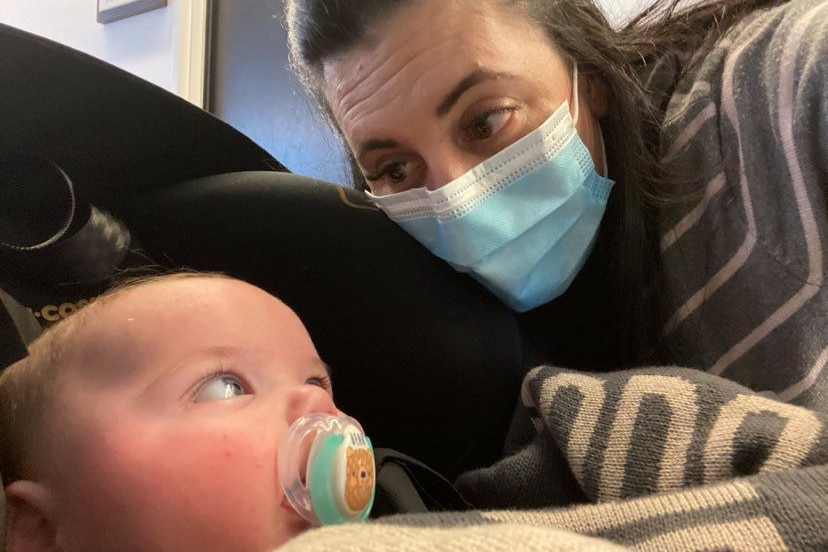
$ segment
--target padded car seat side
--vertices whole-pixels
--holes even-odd
[[[154,257],[205,270],[219,270],[250,281],[283,299],[305,322],[323,359],[332,366],[335,391],[339,408],[359,418],[377,445],[401,450],[450,477],[460,470],[488,463],[498,456],[518,395],[522,371],[520,340],[513,313],[471,279],[435,258],[364,199],[365,195],[347,188],[286,173],[244,172],[206,177],[161,190],[138,204],[127,224]]]
[[[133,200],[164,186],[205,175],[244,170],[285,170],[283,166],[255,143],[231,126],[168,91],[91,56],[36,35],[0,23],[0,120],[4,126],[0,138],[0,287],[31,311],[46,326],[72,311],[105,288],[109,273],[89,274],[90,261],[104,267],[122,256],[109,254],[99,231],[96,244],[77,234],[96,212],[113,213],[112,228],[130,211]],[[87,266],[82,268],[66,253],[67,245],[86,258]],[[148,261],[138,254],[117,265],[121,268]],[[133,251],[141,246],[122,232]],[[20,356],[20,351],[11,351],[5,360]],[[98,248],[101,258],[95,258],[92,245]],[[72,222],[69,228],[62,227],[63,220]],[[55,243],[45,246],[49,235]]]
[[[79,204],[90,201],[103,210],[110,211],[151,189],[205,175],[242,170],[286,170],[260,147],[226,123],[169,92],[91,56],[38,36],[0,24],[0,119],[4,127],[0,135],[0,154],[7,155],[16,152],[39,155],[54,162],[70,175],[76,186]]]

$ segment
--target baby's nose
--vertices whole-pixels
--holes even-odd
[[[288,426],[301,417],[308,414],[317,413],[329,414],[335,416],[341,415],[341,413],[336,407],[331,396],[327,391],[320,387],[312,385],[298,386],[289,393],[285,410],[285,415]]]

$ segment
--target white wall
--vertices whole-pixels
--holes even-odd
[[[59,42],[104,60],[135,74],[170,91],[176,91],[178,75],[179,0],[168,0],[168,6],[104,25],[96,22],[97,0],[0,0],[0,22]]]
[[[596,0],[607,15],[608,19],[616,25],[620,25],[639,13],[649,2],[646,0]]]

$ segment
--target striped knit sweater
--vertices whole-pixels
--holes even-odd
[[[828,3],[824,0],[795,0],[780,7],[753,15],[726,35],[690,76],[680,81],[668,104],[664,126],[663,161],[672,171],[704,184],[702,199],[666,215],[660,246],[673,313],[664,331],[673,351],[683,352],[671,362],[730,378],[755,390],[773,392],[784,401],[828,411],[828,290],[825,283],[828,249]],[[652,86],[671,77],[669,59],[652,73]]]
[[[464,474],[456,485],[480,511],[387,517],[371,524],[328,527],[307,533],[285,546],[283,550],[441,550],[463,552],[558,550],[603,551],[630,549],[659,551],[746,550],[828,550],[828,296],[824,282],[828,236],[828,0],[794,0],[782,6],[751,15],[724,38],[676,88],[669,101],[665,119],[663,160],[668,167],[705,185],[697,200],[665,215],[661,252],[674,313],[664,332],[674,350],[687,351],[678,363],[708,371],[660,367],[594,375],[541,366],[527,376],[503,461],[489,468]],[[652,88],[672,80],[675,64],[666,58],[651,73]],[[759,396],[728,379],[767,393]]]

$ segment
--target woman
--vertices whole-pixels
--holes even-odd
[[[295,68],[346,143],[352,158],[355,185],[366,190],[386,213],[434,253],[474,277],[517,312],[538,360],[574,367],[606,370],[657,362],[697,367],[793,402],[824,409],[828,352],[828,296],[824,284],[828,227],[826,203],[828,125],[825,82],[828,36],[828,3],[824,0],[709,0],[680,11],[677,0],[660,0],[621,30],[614,30],[591,0],[443,0],[403,1],[290,0],[286,11]]]

